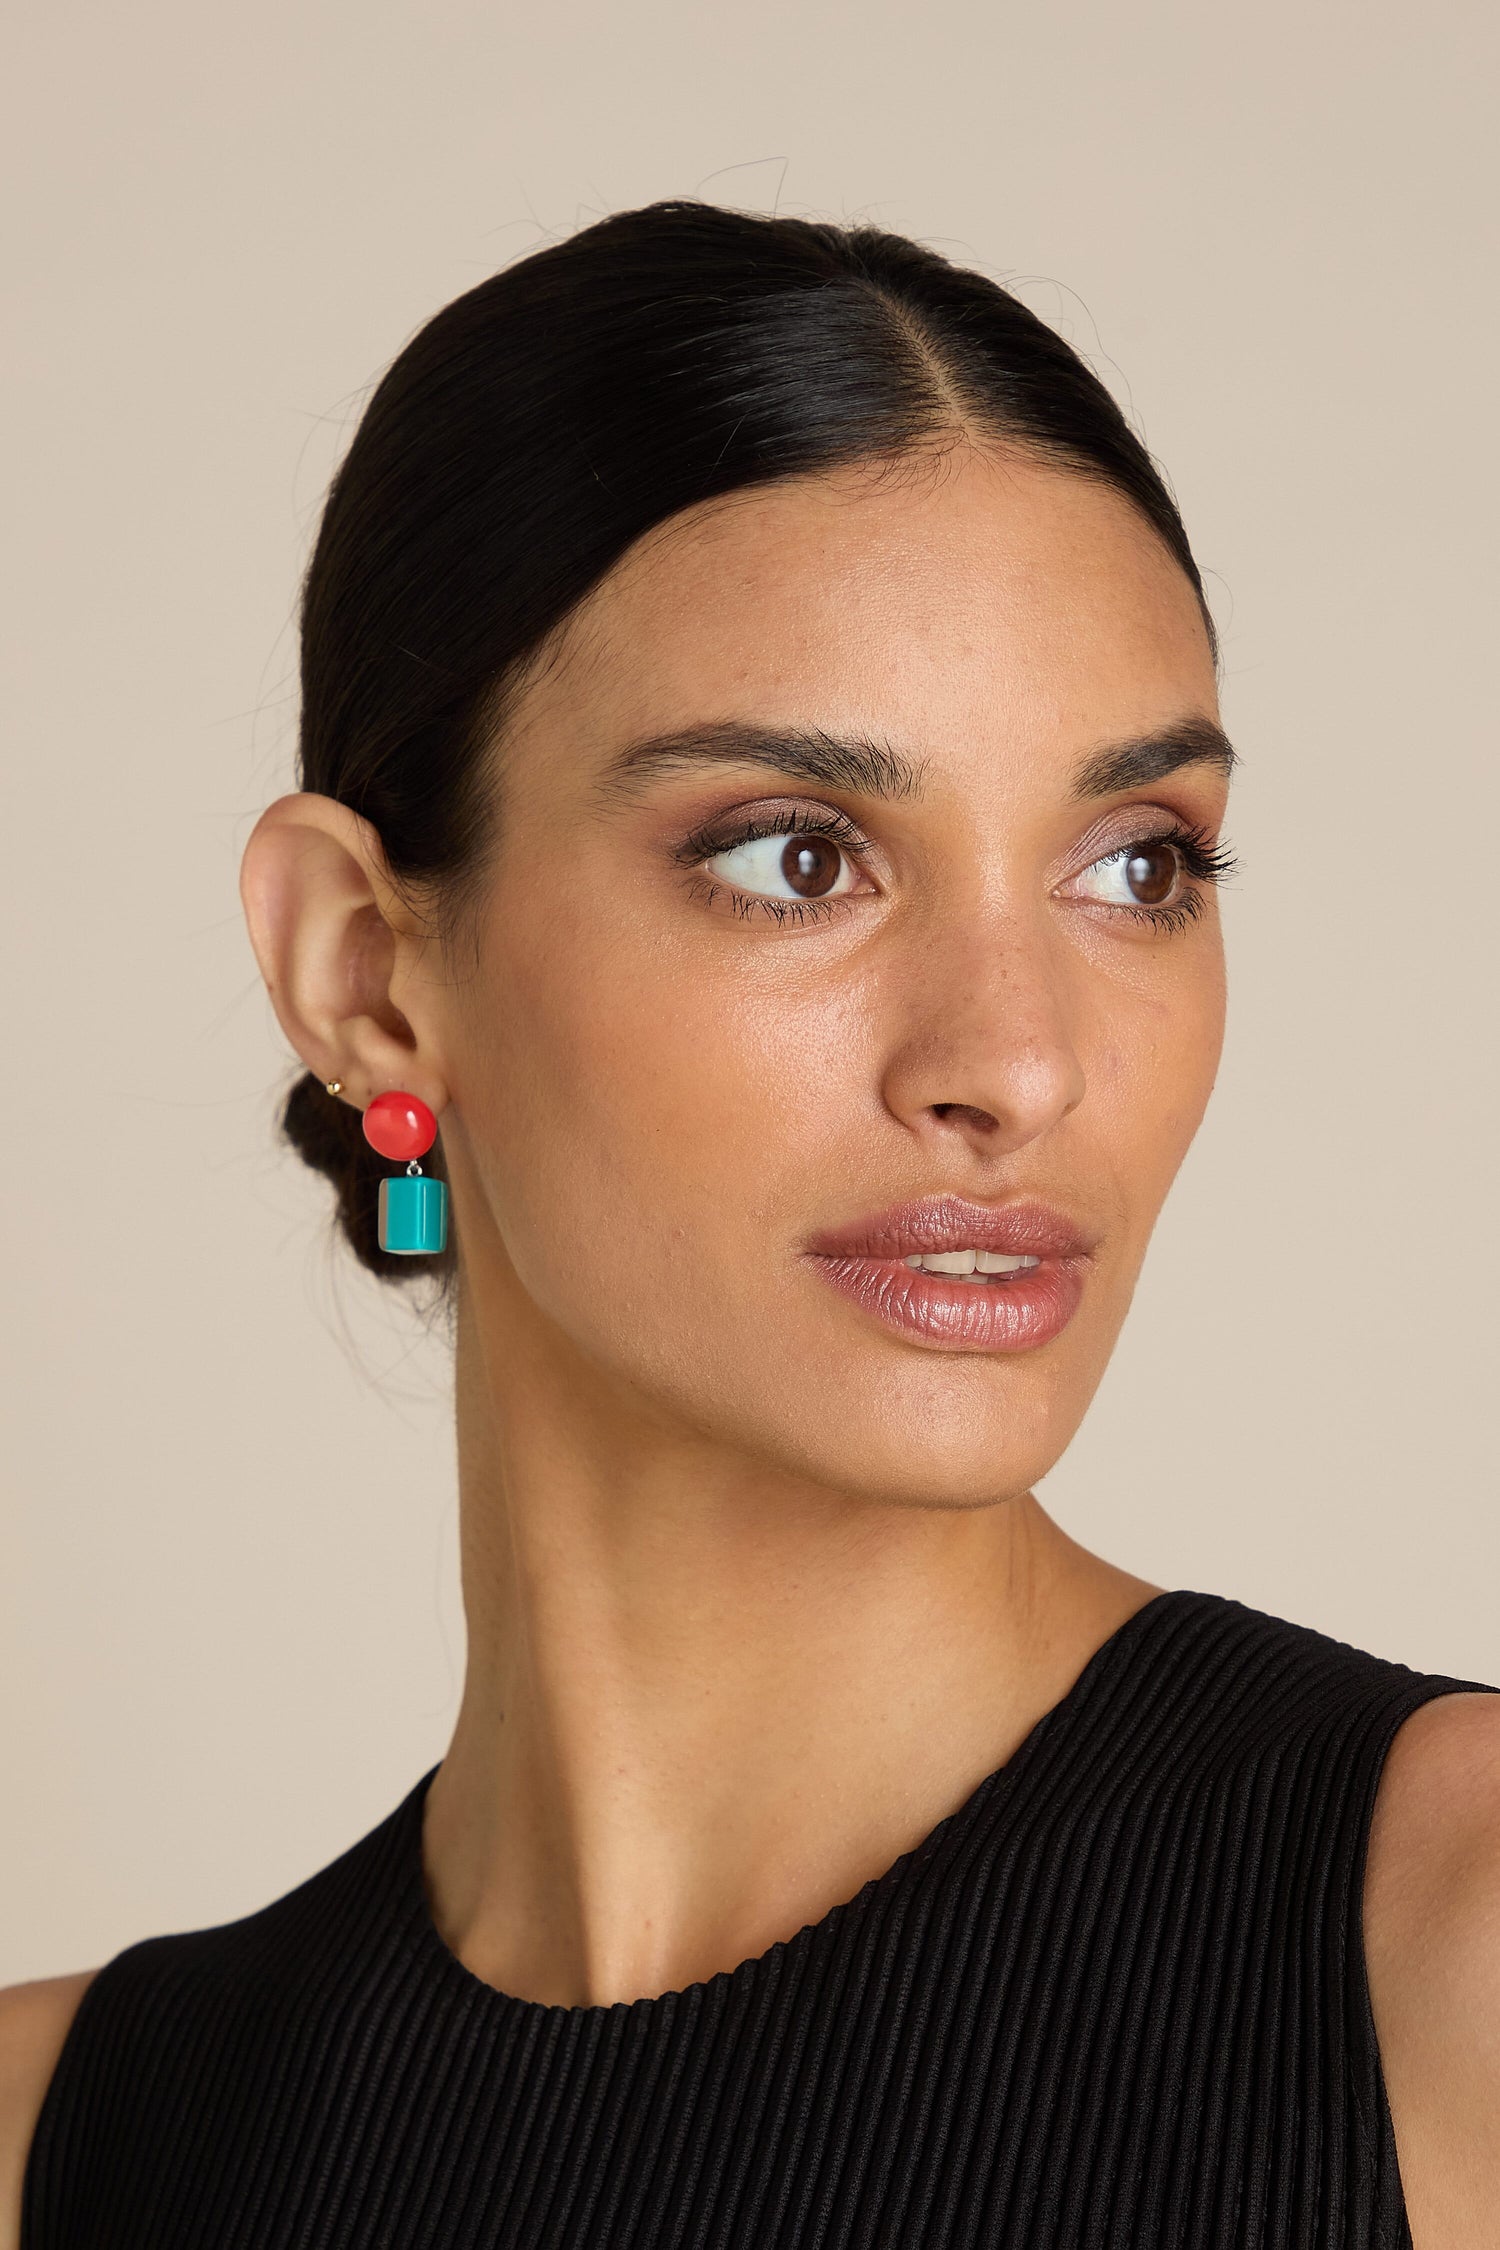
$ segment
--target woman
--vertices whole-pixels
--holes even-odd
[[[281,1024],[307,1068],[285,1112],[290,1138],[334,1180],[355,1251],[382,1274],[435,1274],[453,1302],[469,1673],[448,1756],[338,1862],[244,1922],[137,1944],[95,1974],[19,1989],[5,2004],[12,2236],[31,2250],[87,2245],[1360,2245],[1466,2246],[1500,2241],[1500,1708],[1480,1684],[1414,1673],[1217,1596],[1161,1589],[1074,1544],[1031,1495],[1076,1430],[1118,1334],[1159,1207],[1204,1111],[1221,1045],[1220,831],[1234,756],[1219,725],[1213,632],[1175,504],[1103,388],[1062,342],[995,285],[892,235],[668,203],[614,217],[486,282],[429,323],[378,388],[331,495],[305,591],[302,789],[265,812],[244,858],[249,929]]]

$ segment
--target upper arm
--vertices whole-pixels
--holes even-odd
[[[96,1971],[20,1984],[0,1993],[0,2250],[19,2250],[22,2185],[35,2124],[65,2039],[82,1996]]]
[[[1371,1828],[1364,1897],[1364,1939],[1371,2000],[1415,2250],[1495,2250],[1500,2194],[1500,1696],[1454,1692],[1419,1707],[1398,1731],[1386,1760]]]

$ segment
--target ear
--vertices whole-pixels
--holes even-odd
[[[251,942],[281,1028],[309,1070],[324,1081],[341,1080],[344,1098],[363,1111],[375,1094],[394,1088],[414,1093],[438,1115],[449,1095],[430,1030],[414,1024],[393,1001],[393,990],[408,991],[415,956],[431,943],[392,882],[379,838],[372,825],[333,798],[298,791],[276,800],[261,816],[245,848],[239,884]]]

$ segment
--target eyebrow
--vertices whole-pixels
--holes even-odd
[[[709,763],[750,763],[807,783],[874,798],[897,799],[919,795],[923,768],[889,747],[866,737],[836,735],[818,728],[783,728],[733,721],[699,725],[632,743],[614,756],[600,781],[606,794],[615,798],[633,794],[637,785],[654,774]]]
[[[1075,800],[1102,797],[1145,786],[1192,765],[1210,765],[1229,780],[1241,760],[1219,725],[1205,718],[1192,718],[1132,739],[1107,746],[1087,757],[1075,771],[1073,786]]]
[[[790,779],[877,799],[895,800],[919,797],[926,765],[868,737],[839,735],[817,728],[786,728],[736,721],[704,723],[638,740],[614,754],[598,784],[607,798],[629,798],[655,774],[713,763],[745,763],[761,766]],[[1240,761],[1223,730],[1208,719],[1194,718],[1092,752],[1074,772],[1072,792],[1075,799],[1092,799],[1144,786],[1195,763],[1213,765],[1228,779]]]

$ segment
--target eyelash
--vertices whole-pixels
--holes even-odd
[[[1195,824],[1175,822],[1170,828],[1148,837],[1130,838],[1114,852],[1099,855],[1108,860],[1137,843],[1168,843],[1176,848],[1184,874],[1197,886],[1212,886],[1224,881],[1237,871],[1238,861],[1232,849]],[[1154,908],[1141,904],[1111,909],[1147,921],[1166,933],[1178,932],[1202,915],[1204,896],[1203,888],[1188,888],[1181,899],[1168,908]]]
[[[804,809],[757,818],[752,815],[729,830],[704,828],[685,839],[673,856],[680,866],[697,871],[707,859],[755,841],[783,835],[817,835],[827,837],[857,863],[871,849],[869,841],[846,816],[829,807],[813,813]],[[1233,850],[1198,826],[1178,821],[1163,832],[1130,838],[1089,865],[1097,865],[1138,843],[1167,843],[1176,848],[1185,875],[1198,885],[1217,885],[1233,875],[1239,866]],[[848,900],[785,900],[736,891],[712,878],[706,878],[708,904],[724,889],[741,919],[750,919],[762,909],[781,926],[823,920],[847,906]],[[1149,923],[1167,934],[1183,930],[1203,912],[1203,890],[1190,889],[1170,907],[1154,908],[1143,904],[1105,909]]]

